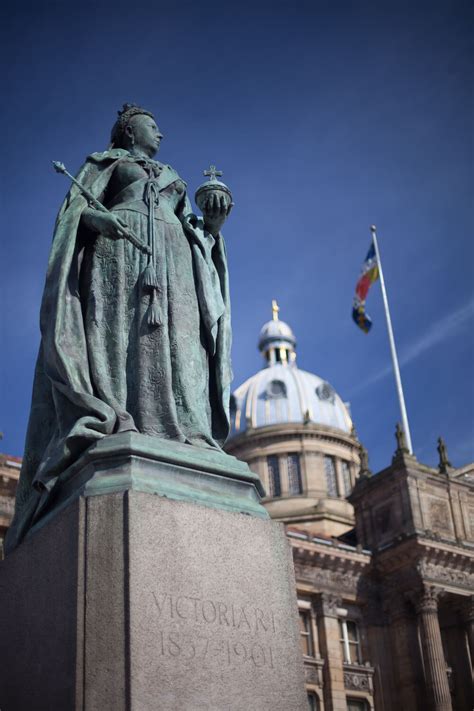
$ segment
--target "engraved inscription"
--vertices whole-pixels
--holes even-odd
[[[200,635],[181,634],[177,629],[172,628],[158,631],[160,655],[167,657],[180,657],[184,660],[194,660],[203,662],[212,658],[220,660],[224,664],[234,668],[237,664],[243,665],[247,664],[259,668],[274,668],[272,646],[250,641],[244,643],[240,641],[234,642],[228,640],[212,638]]]
[[[221,601],[216,601],[185,595],[177,596],[166,593],[157,594],[153,593],[154,600],[160,617],[170,619],[178,618],[191,621],[232,628],[255,635],[262,633],[275,633],[275,618],[272,610],[265,611],[257,607],[249,605],[242,605],[226,604]]]
[[[270,609],[262,609],[250,604],[227,603],[219,600],[183,594],[179,595],[163,592],[153,592],[153,598],[160,623],[157,640],[159,653],[162,657],[179,659],[183,663],[194,663],[203,664],[211,662],[217,663],[222,668],[236,669],[241,666],[269,670],[275,668],[275,649],[272,645],[272,639],[277,630],[274,612]]]

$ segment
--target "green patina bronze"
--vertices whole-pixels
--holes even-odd
[[[48,268],[40,318],[42,339],[35,374],[32,404],[14,520],[7,536],[6,549],[10,552],[36,523],[58,492],[65,474],[89,447],[108,436],[129,432],[220,451],[229,427],[228,407],[231,378],[230,350],[231,340],[230,313],[226,251],[220,229],[232,207],[230,191],[212,175],[216,190],[201,190],[199,204],[204,217],[194,216],[183,180],[172,167],[153,160],[162,138],[152,114],[134,105],[125,105],[113,129],[111,149],[90,155],[76,177],[80,186],[73,184],[58,214]]]

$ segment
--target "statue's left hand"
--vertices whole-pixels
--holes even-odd
[[[217,193],[211,192],[202,206],[205,227],[213,236],[217,236],[233,206],[230,197],[224,193]]]

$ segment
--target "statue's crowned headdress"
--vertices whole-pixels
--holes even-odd
[[[118,110],[118,118],[112,129],[111,136],[111,146],[113,147],[121,144],[122,139],[126,129],[132,117],[136,115],[145,115],[154,118],[153,114],[145,109],[133,103],[124,103],[122,110]]]

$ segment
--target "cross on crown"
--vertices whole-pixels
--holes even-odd
[[[203,171],[204,176],[209,176],[210,180],[210,181],[214,181],[218,178],[216,177],[220,177],[223,175],[223,171],[217,170],[215,165],[210,165],[208,169]]]

